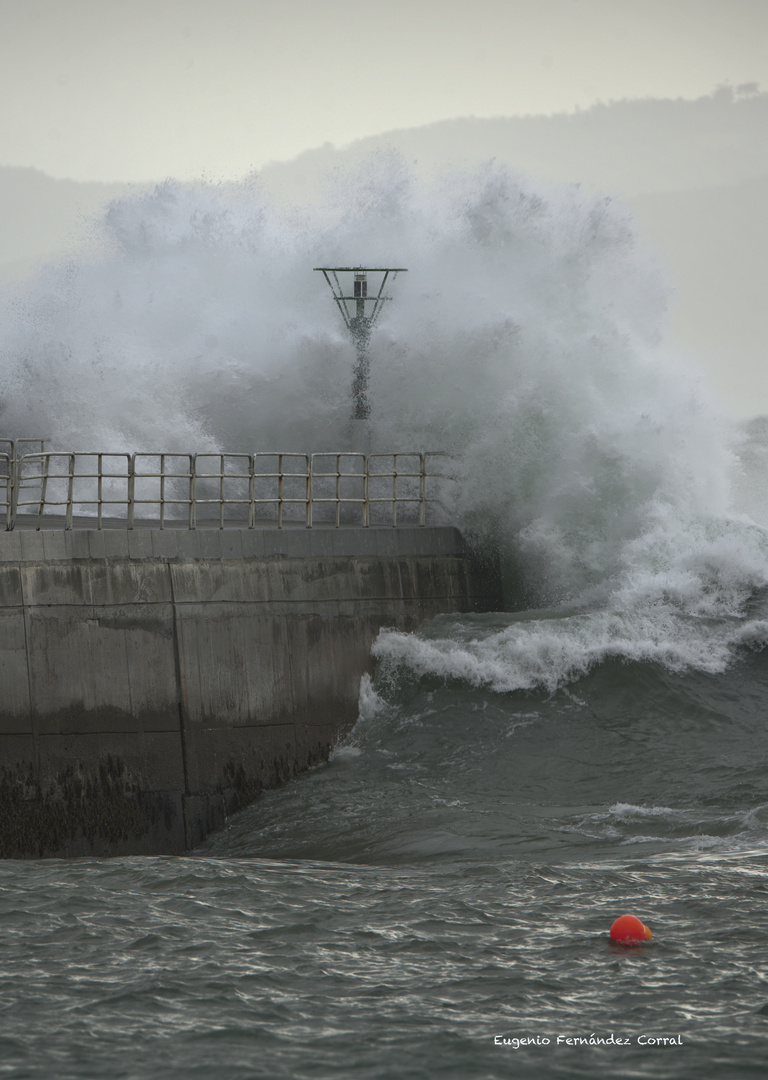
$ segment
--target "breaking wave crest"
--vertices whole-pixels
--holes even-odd
[[[734,450],[735,433],[714,407],[699,376],[682,366],[663,343],[668,292],[657,260],[644,250],[629,212],[610,198],[569,187],[539,186],[493,162],[424,182],[395,154],[384,153],[349,174],[329,177],[325,200],[308,208],[272,206],[257,184],[188,187],[173,182],[112,204],[100,223],[101,255],[48,266],[32,284],[6,297],[0,311],[3,428],[7,437],[47,436],[53,447],[110,450],[329,450],[348,446],[354,350],[315,265],[406,265],[371,344],[372,449],[445,450],[454,456],[455,483],[447,513],[468,536],[497,545],[516,584],[515,605],[579,608],[589,613],[552,621],[513,623],[471,641],[383,634],[376,649],[380,659],[502,687],[559,684],[611,655],[710,669],[726,662],[736,644],[729,629],[713,630],[705,620],[740,618],[750,597],[768,582],[768,546],[761,516]],[[734,477],[742,502],[733,504]]]

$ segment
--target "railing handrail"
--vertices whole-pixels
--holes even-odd
[[[19,454],[17,443],[10,443],[8,452],[0,452],[0,508],[4,507],[6,531],[18,525],[52,528],[64,529],[113,527],[124,520],[126,529],[133,529],[138,521],[164,529],[167,523],[194,530],[215,511],[219,528],[237,523],[250,529],[273,523],[280,529],[299,512],[307,529],[321,523],[339,527],[355,515],[363,527],[379,523],[385,510],[391,527],[410,523],[425,526],[429,509],[442,503],[433,485],[454,479],[449,473],[433,467],[451,457],[443,451],[401,451],[368,453],[340,450],[305,453],[293,451],[224,452],[205,451],[194,454],[174,451],[45,451],[43,440],[24,440],[42,445],[41,451]],[[267,520],[258,516],[259,509],[271,508]]]

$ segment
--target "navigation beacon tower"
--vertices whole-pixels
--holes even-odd
[[[370,404],[368,396],[370,373],[369,343],[372,329],[380,315],[385,302],[392,298],[383,294],[390,274],[393,282],[398,273],[407,272],[406,268],[371,268],[359,267],[315,267],[315,271],[322,272],[333,294],[335,301],[355,345],[357,355],[352,386],[353,402],[352,420],[367,423],[370,417]],[[369,274],[382,275],[377,293],[372,289],[369,296]],[[350,279],[345,276],[340,282],[338,274],[353,275],[351,282],[352,290],[350,295],[349,289]],[[376,278],[372,283],[375,289]]]

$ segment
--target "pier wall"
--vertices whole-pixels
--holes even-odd
[[[322,761],[357,718],[360,677],[371,668],[370,646],[382,625],[409,630],[436,613],[487,609],[498,605],[497,581],[480,569],[454,528],[345,528],[341,529],[22,531],[0,534],[0,858],[175,853],[190,849],[261,792]]]

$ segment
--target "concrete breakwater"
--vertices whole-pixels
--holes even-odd
[[[382,625],[410,629],[439,612],[486,610],[498,605],[497,578],[482,571],[452,527],[407,528],[19,531],[0,533],[0,857],[21,857],[177,853],[191,848],[261,792],[322,761],[356,719],[360,678],[370,667],[370,645]]]

